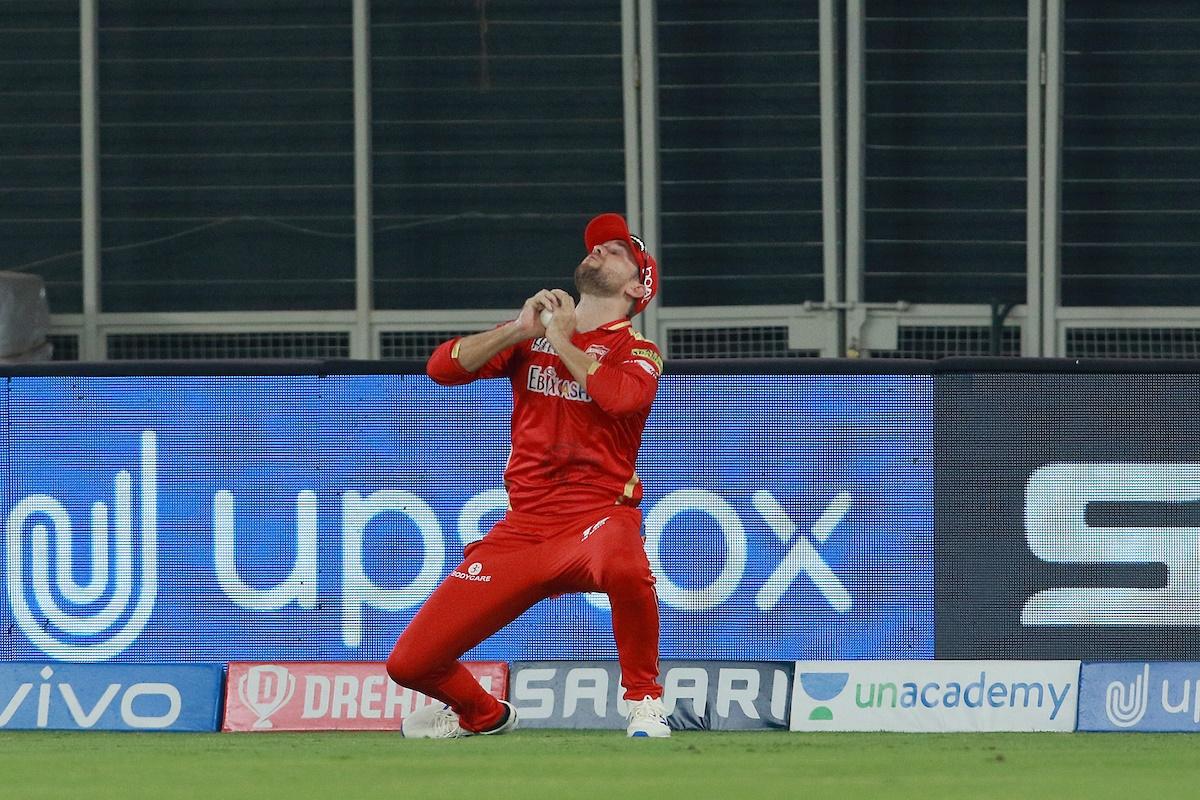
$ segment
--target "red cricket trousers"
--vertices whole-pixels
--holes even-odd
[[[633,506],[617,506],[580,515],[548,517],[510,510],[483,539],[466,547],[463,562],[439,585],[401,635],[386,664],[392,680],[446,703],[459,715],[461,727],[476,732],[494,727],[503,716],[503,708],[456,659],[545,598],[573,592],[602,592],[608,595],[612,610],[613,631],[627,700],[661,696],[662,688],[657,684],[659,620],[654,582],[641,536],[641,512]]]

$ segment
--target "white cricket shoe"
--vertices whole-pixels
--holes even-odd
[[[669,738],[672,734],[667,722],[665,707],[661,699],[647,696],[640,701],[629,703],[627,737]]]
[[[402,735],[406,738],[425,738],[446,739],[467,737],[476,734],[461,727],[458,715],[446,704],[433,703],[418,710],[404,719],[402,723]],[[516,728],[518,720],[516,709],[506,701],[500,700],[509,712],[507,718],[502,724],[491,730],[480,732],[486,735],[502,734]]]

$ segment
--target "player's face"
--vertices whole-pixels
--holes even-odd
[[[591,250],[578,265],[574,276],[577,289],[582,293],[603,296],[617,296],[623,294],[630,284],[637,285],[638,269],[627,244],[621,240],[613,239],[598,245]]]

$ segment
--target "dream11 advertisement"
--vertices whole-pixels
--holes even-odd
[[[220,662],[235,660],[380,660],[439,581],[460,563],[464,546],[485,534],[507,505],[501,478],[509,447],[510,387],[502,380],[446,389],[422,375],[13,377],[7,383],[0,436],[7,455],[3,498],[5,591],[0,609],[0,660]],[[663,378],[639,459],[648,552],[659,583],[663,658],[810,659],[932,659],[932,380],[927,376],[847,375],[669,375]],[[610,615],[604,595],[573,595],[546,600],[468,654],[474,660],[614,658]]]

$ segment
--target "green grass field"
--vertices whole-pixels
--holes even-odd
[[[1200,791],[1199,740],[1185,734],[1032,734],[676,733],[671,740],[627,740],[621,732],[518,731],[510,735],[449,741],[407,740],[388,733],[256,734],[144,734],[36,732],[0,732],[0,798],[7,800],[122,798],[250,798],[300,800],[311,798],[480,798],[564,799],[571,798],[802,798],[1066,798],[1192,798]]]

